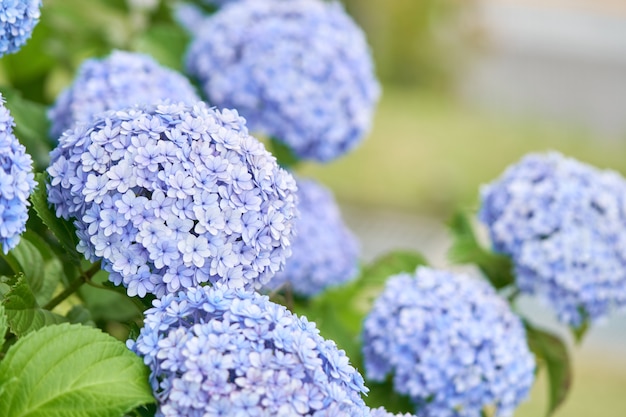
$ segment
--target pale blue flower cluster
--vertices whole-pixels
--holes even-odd
[[[228,289],[221,286],[192,288],[185,292],[170,294],[153,302],[154,307],[146,311],[145,323],[136,342],[129,341],[128,346],[142,357],[151,370],[150,381],[159,404],[158,416],[214,417],[221,416],[318,416],[355,417],[366,416],[368,411],[360,395],[367,392],[362,377],[349,362],[343,350],[339,350],[333,341],[323,339],[315,325],[304,317],[295,316],[283,306],[270,302],[267,297],[254,292]]]
[[[324,162],[341,156],[359,143],[369,130],[375,105],[379,96],[379,87],[374,74],[371,56],[363,33],[350,18],[339,3],[305,0],[280,1],[272,0],[243,0],[226,5],[207,19],[187,51],[187,71],[199,80],[211,103],[220,106],[237,108],[247,120],[251,130],[261,132],[285,143],[300,159],[311,159]]]
[[[172,103],[183,102],[192,104],[200,100],[189,80],[177,72],[159,65],[152,57],[143,54],[123,51],[115,51],[103,59],[88,59],[83,62],[73,83],[60,94],[48,113],[48,117],[51,122],[51,136],[56,139],[65,131],[78,122],[90,122],[99,113],[110,110],[117,110],[136,105],[151,105],[164,100]]]
[[[608,315],[612,307],[626,307],[626,181],[616,172],[602,171],[557,153],[528,155],[507,169],[502,177],[481,189],[482,206],[478,217],[487,225],[495,251],[510,255],[515,266],[516,285],[523,293],[536,294],[548,301],[561,321],[575,327],[581,326],[586,317],[593,321]]]
[[[373,409],[371,410],[370,417],[415,417],[415,416],[409,413],[401,414],[396,414],[389,412],[383,407],[378,407],[380,408]]]
[[[414,274],[405,273],[390,277],[383,292],[376,300],[364,323],[363,348],[366,378],[376,381],[385,381],[388,374],[393,374],[394,390],[412,398],[420,415],[427,417],[476,417],[485,406],[495,407],[496,416],[511,416],[516,406],[526,397],[534,379],[534,359],[527,346],[524,329],[520,319],[511,312],[507,303],[499,297],[487,282],[477,280],[465,275],[419,267]]]
[[[39,21],[40,16],[41,0],[4,0],[0,2],[0,56],[11,53],[17,52],[27,41],[31,36],[34,28]]]
[[[287,261],[285,269],[274,276],[270,282],[270,287],[275,289],[289,282],[294,292],[303,296],[313,296],[323,291],[328,287],[340,285],[349,281],[355,277],[358,271],[358,262],[359,248],[358,241],[342,221],[341,214],[331,192],[323,186],[313,180],[305,179],[297,179],[298,189],[298,208],[300,215],[294,224],[296,235],[292,244],[292,255]]]
[[[224,283],[230,287],[261,287],[283,266],[291,251],[292,225],[296,212],[296,185],[292,176],[278,166],[276,160],[259,141],[248,135],[244,120],[235,111],[210,109],[203,101],[194,105],[170,104],[137,107],[105,113],[90,124],[78,124],[76,128],[65,132],[51,154],[49,200],[56,208],[57,217],[74,218],[80,242],[78,248],[90,260],[102,259],[104,269],[110,272],[110,280],[116,284],[124,283],[130,296],[152,293],[159,297],[166,293],[207,282]]]
[[[0,245],[5,254],[19,243],[21,233],[25,231],[28,217],[28,197],[35,187],[34,176],[32,172],[32,160],[13,133],[14,121],[9,111],[4,105],[4,99],[0,94]]]

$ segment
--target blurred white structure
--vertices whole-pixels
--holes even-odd
[[[541,117],[571,123],[603,135],[626,137],[626,0],[478,0],[477,22],[485,38],[480,52],[461,81],[462,94],[471,102],[510,113]]]

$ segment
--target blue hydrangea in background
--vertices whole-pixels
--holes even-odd
[[[41,0],[4,0],[0,2],[0,56],[16,52],[24,45],[31,36],[34,28],[39,21],[40,15]]]
[[[516,284],[522,292],[541,296],[554,308],[560,321],[575,327],[581,326],[587,317],[592,321],[605,317],[612,307],[626,306],[626,181],[616,172],[602,171],[557,153],[528,155],[507,169],[501,177],[481,190],[482,204],[479,217],[487,226],[495,250],[510,255],[515,266]]]
[[[89,122],[99,113],[109,110],[116,110],[139,104],[151,105],[161,101],[193,103],[200,100],[190,82],[181,74],[160,65],[150,56],[138,53],[119,51],[114,51],[104,59],[88,59],[83,62],[73,83],[60,94],[48,114],[51,124],[51,136],[56,139],[66,130],[72,127],[77,122]]]
[[[328,161],[343,155],[359,143],[370,129],[373,111],[379,95],[379,86],[375,78],[371,56],[363,33],[345,12],[340,3],[303,0],[282,1],[270,0],[245,0],[228,4],[209,17],[195,36],[187,53],[186,65],[188,72],[199,80],[210,102],[218,106],[237,108],[247,120],[251,130],[261,132],[285,143],[299,158]]]
[[[534,359],[527,346],[524,329],[520,319],[511,312],[507,303],[499,297],[488,283],[463,275],[421,267],[413,274],[399,274],[388,279],[385,289],[375,302],[364,323],[363,348],[366,379],[383,382],[392,373],[394,389],[412,399],[420,416],[431,417],[448,416],[476,417],[485,406],[496,407],[496,416],[511,416],[515,408],[527,395],[534,379]]]
[[[358,271],[358,264],[359,246],[355,236],[349,230],[342,220],[340,211],[330,191],[314,180],[298,179],[298,208],[300,215],[294,224],[296,235],[293,241],[292,248],[293,255],[287,260],[285,269],[275,275],[270,282],[271,288],[277,288],[285,283],[289,282],[295,293],[305,296],[313,296],[321,292],[328,287],[342,284],[354,278]]]
[[[150,381],[159,404],[158,416],[340,416],[351,417],[366,416],[368,411],[361,397],[366,391],[362,376],[349,364],[349,360],[333,341],[322,339],[314,323],[290,313],[284,306],[276,304],[258,293],[227,289],[222,286],[190,288],[187,293],[169,294],[154,303],[154,307],[146,312],[145,322],[136,343],[129,341],[129,347],[142,357],[151,370]]]
[[[32,160],[13,133],[14,120],[5,105],[3,98],[0,94],[0,245],[5,254],[19,243],[21,233],[25,231],[28,217],[28,197],[35,187],[34,176],[32,172]]]
[[[296,185],[292,176],[278,166],[276,160],[259,141],[248,135],[244,120],[235,111],[210,109],[203,101],[191,106],[180,104],[166,104],[138,107],[105,113],[90,124],[78,124],[75,129],[66,131],[51,154],[49,200],[56,208],[57,217],[74,218],[80,242],[78,248],[90,260],[101,259],[113,282],[127,286],[129,295],[163,294],[207,282],[224,283],[230,287],[261,287],[283,266],[291,251],[292,225],[296,211]]]

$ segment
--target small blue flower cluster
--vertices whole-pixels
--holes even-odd
[[[267,297],[254,292],[226,289],[221,286],[191,288],[186,292],[171,294],[153,302],[154,307],[146,311],[145,323],[136,342],[128,341],[129,347],[142,357],[151,370],[150,381],[159,404],[158,416],[319,416],[366,416],[368,410],[360,395],[367,392],[361,375],[349,363],[344,351],[338,349],[334,342],[322,339],[315,324],[292,314],[283,306],[270,302]]]
[[[40,15],[41,0],[4,0],[0,2],[0,56],[11,53],[17,52],[27,41],[31,36],[34,28],[39,21]]]
[[[534,379],[534,359],[527,346],[524,329],[520,319],[511,312],[507,303],[499,297],[488,283],[462,275],[421,267],[413,274],[400,274],[390,278],[364,323],[363,348],[366,378],[383,382],[388,374],[393,373],[394,390],[411,398],[422,416],[429,417],[476,417],[485,406],[495,406],[497,416],[510,416],[517,405],[526,397]]]
[[[154,104],[160,101],[176,103],[181,102],[192,104],[200,100],[191,84],[183,75],[159,65],[152,57],[143,54],[121,51],[115,51],[103,59],[88,59],[83,62],[73,83],[61,93],[48,113],[48,117],[51,122],[51,136],[56,139],[65,131],[78,122],[90,122],[99,113],[110,110],[119,110],[133,105]]]
[[[187,71],[200,81],[210,102],[219,106],[237,108],[247,120],[251,130],[258,131],[284,142],[300,159],[312,159],[324,162],[337,158],[353,148],[368,132],[379,93],[379,86],[375,78],[371,57],[363,33],[345,12],[340,3],[305,0],[280,1],[272,0],[244,0],[231,3],[209,17],[193,41],[187,54]]]
[[[415,417],[415,416],[409,413],[401,414],[394,414],[390,412],[388,412],[385,408],[381,407],[374,409],[371,410],[370,417]]]
[[[320,184],[312,180],[298,179],[298,208],[300,216],[295,223],[296,236],[292,244],[292,255],[287,261],[285,269],[274,276],[269,284],[271,288],[277,288],[287,282],[291,285],[295,293],[305,296],[313,296],[321,292],[328,287],[341,284],[347,282],[355,277],[358,271],[358,264],[359,246],[355,237],[342,221],[340,212],[331,192]]]
[[[210,109],[203,101],[192,106],[177,104],[142,106],[104,113],[91,124],[78,123],[75,129],[66,131],[51,154],[49,200],[56,208],[57,217],[74,218],[80,242],[78,248],[90,260],[102,259],[104,269],[110,272],[110,280],[118,285],[123,282],[131,296],[152,293],[159,297],[166,293],[207,282],[224,283],[230,287],[261,287],[283,266],[291,251],[292,225],[296,212],[296,185],[292,176],[278,166],[275,158],[254,138],[248,135],[244,120],[235,111]]]
[[[508,168],[501,178],[481,189],[482,204],[479,217],[487,226],[495,250],[511,256],[515,265],[516,285],[522,292],[539,295],[555,309],[559,320],[574,327],[580,327],[586,318],[594,321],[607,315],[613,306],[626,307],[626,181],[616,172],[599,170],[557,153],[529,154],[516,164]]]
[[[25,231],[25,227],[28,216],[28,197],[35,187],[34,176],[32,172],[32,159],[26,152],[24,146],[19,143],[13,132],[14,121],[9,111],[4,105],[4,99],[0,94],[0,244],[5,255],[19,243],[21,233]]]

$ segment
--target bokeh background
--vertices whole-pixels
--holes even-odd
[[[326,167],[310,166],[308,171],[332,186],[344,203],[345,218],[361,237],[367,257],[395,247],[418,247],[436,266],[449,267],[444,256],[449,243],[444,224],[451,212],[459,208],[476,210],[480,185],[497,177],[506,167],[528,152],[556,150],[596,166],[626,173],[626,2],[603,0],[462,0],[356,0],[347,2],[348,8],[368,34],[385,88],[371,137],[353,154]],[[620,417],[626,414],[626,315],[615,314],[600,326],[592,329],[581,346],[574,346],[567,332],[555,322],[549,310],[535,300],[523,299],[518,307],[537,322],[569,339],[574,370],[573,387],[569,399],[555,415],[559,417]],[[544,415],[546,402],[544,373],[528,401],[515,416],[531,417]]]
[[[371,134],[354,152],[328,165],[306,164],[301,171],[320,180],[335,191],[347,222],[360,238],[365,262],[391,249],[406,248],[421,250],[435,266],[449,267],[445,255],[449,242],[445,222],[456,209],[476,210],[480,185],[497,177],[506,167],[530,151],[557,150],[590,164],[626,173],[626,2],[622,0],[344,0],[347,9],[366,32],[384,89]],[[163,64],[179,70],[188,37],[171,19],[167,8],[174,2],[149,0],[43,0],[42,20],[25,49],[0,61],[0,85],[13,85],[23,97],[47,107],[71,80],[84,58],[105,55],[114,48],[148,52]],[[582,345],[570,348],[575,372],[571,396],[557,413],[556,417],[624,417],[626,407],[626,314],[614,314],[607,322],[591,330]],[[566,331],[555,322],[549,310],[533,300],[522,300],[519,308],[541,324],[571,339]],[[532,417],[543,415],[546,406],[545,381],[541,381],[515,416]],[[141,9],[140,5],[157,4],[155,9]]]

